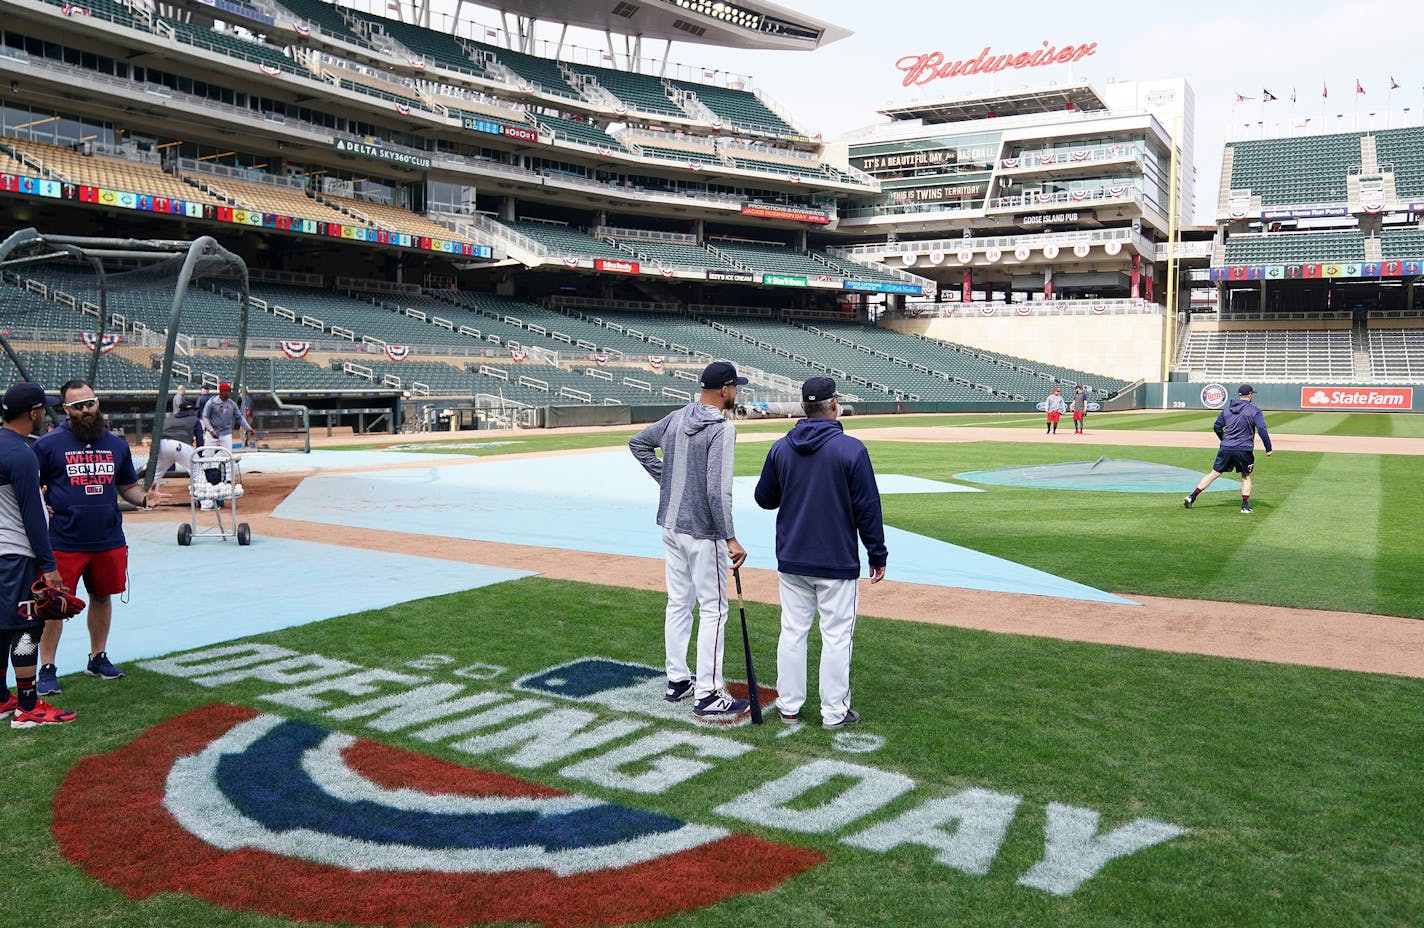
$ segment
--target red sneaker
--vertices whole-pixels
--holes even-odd
[[[18,708],[18,698],[13,692],[6,701],[0,704],[0,720],[13,714]]]
[[[77,713],[71,710],[62,710],[49,704],[42,700],[37,700],[35,707],[28,711],[17,709],[10,723],[13,729],[25,729],[45,725],[61,724],[74,721],[77,717]]]

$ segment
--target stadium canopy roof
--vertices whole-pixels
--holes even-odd
[[[894,120],[922,119],[926,124],[965,122],[989,118],[1060,112],[1071,110],[1086,111],[1102,111],[1108,108],[1093,87],[1085,82],[1066,86],[1031,88],[922,102],[918,102],[882,109],[877,112]]]
[[[500,0],[488,2],[467,1],[473,5],[484,6],[515,17],[651,39],[750,49],[813,50],[851,35],[852,31],[763,0]]]

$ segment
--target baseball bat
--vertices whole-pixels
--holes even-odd
[[[739,568],[733,567],[734,578],[741,623],[751,718],[753,725],[763,724],[762,711],[750,645]]]

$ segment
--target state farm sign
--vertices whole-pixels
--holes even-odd
[[[1413,388],[1352,388],[1310,387],[1301,388],[1301,407],[1309,409],[1392,410],[1409,410],[1413,408]]]
[[[1095,54],[1097,42],[1074,45],[1055,46],[1044,40],[1041,49],[1016,53],[995,55],[990,47],[985,47],[976,58],[952,59],[940,50],[903,57],[896,62],[896,68],[904,73],[903,86],[922,86],[935,80],[980,74],[991,74],[1002,70],[1031,68],[1076,62]]]

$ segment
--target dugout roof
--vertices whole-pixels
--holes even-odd
[[[1084,82],[1060,87],[1047,87],[977,94],[970,96],[911,103],[882,109],[877,112],[894,120],[923,120],[926,125],[974,121],[988,118],[1063,112],[1071,110],[1090,112],[1105,111],[1107,106],[1092,86]]]

